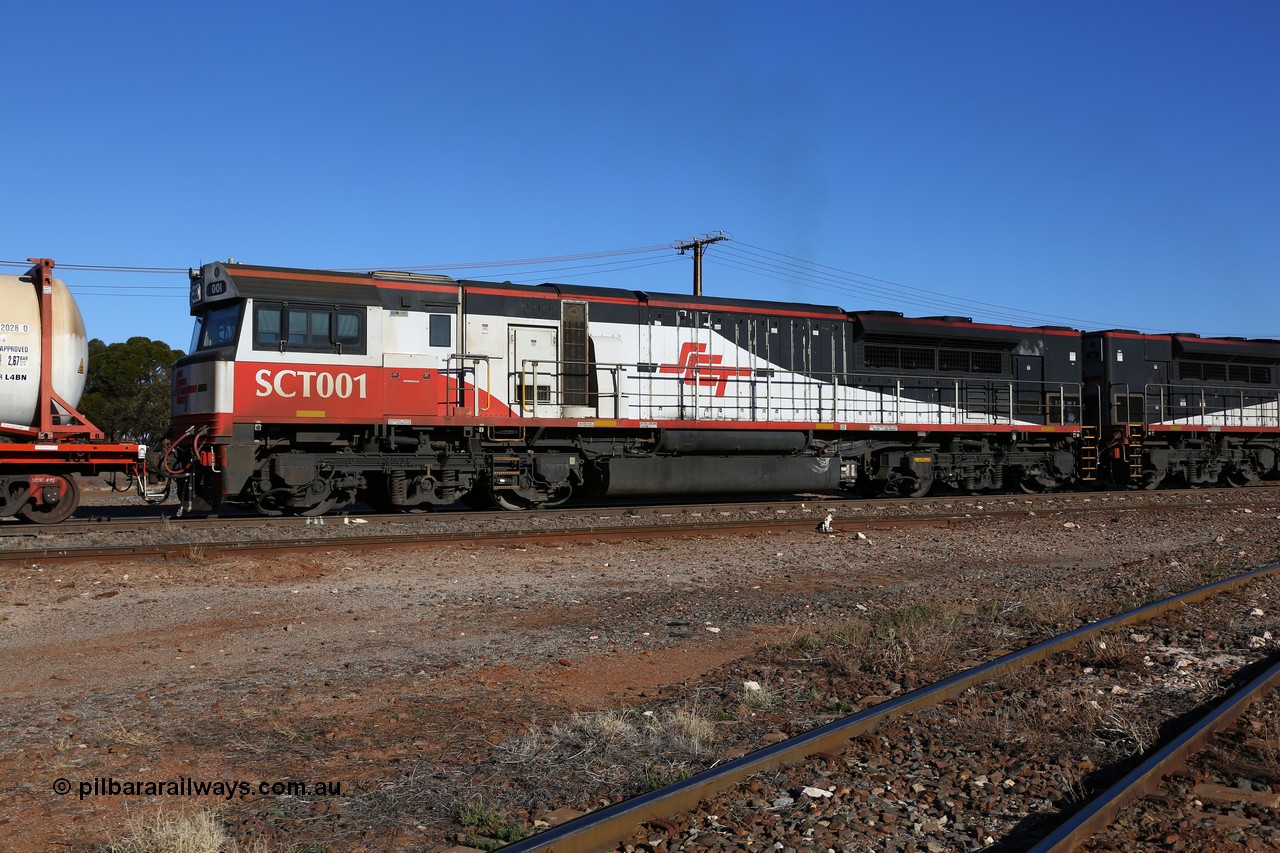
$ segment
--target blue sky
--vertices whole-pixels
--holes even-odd
[[[535,282],[549,280],[687,293],[692,263],[669,245],[720,228],[735,238],[707,250],[705,293],[974,317],[979,320],[1280,337],[1280,50],[1280,4],[1272,2],[812,2],[556,2],[14,3],[5,9],[7,68],[0,82],[10,120],[0,140],[8,202],[0,215],[0,262],[48,255],[65,264],[186,269],[216,259],[319,268],[429,268],[462,277]],[[140,334],[187,347],[186,275],[67,271],[92,336],[111,342]]]

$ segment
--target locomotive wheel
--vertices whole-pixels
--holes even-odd
[[[1224,473],[1224,478],[1231,487],[1237,488],[1250,486],[1258,482],[1258,478],[1251,469],[1243,468],[1237,468]]]
[[[933,484],[933,478],[924,478],[918,481],[914,489],[908,492],[907,496],[913,498],[920,498],[924,497],[931,491]]]
[[[461,497],[461,502],[471,509],[481,511],[486,510],[490,510],[494,508],[494,501],[493,497],[487,488],[477,486],[466,493]]]
[[[1154,490],[1158,488],[1164,480],[1165,476],[1164,472],[1157,471],[1154,469],[1148,469],[1143,471],[1140,482],[1140,487],[1145,490]]]
[[[572,489],[568,486],[547,493],[537,492],[531,495],[526,491],[489,489],[493,500],[500,508],[511,511],[523,511],[531,509],[557,507],[568,501],[572,494]]]
[[[494,502],[499,508],[510,511],[523,511],[536,508],[537,504],[531,501],[515,492],[507,491],[493,491],[491,494]]]
[[[75,511],[79,503],[79,487],[74,477],[59,477],[64,486],[63,495],[57,503],[39,505],[29,502],[24,505],[18,512],[19,516],[27,521],[39,524],[55,524],[65,520]]]
[[[926,496],[930,491],[934,483],[934,477],[917,478],[913,477],[898,477],[886,484],[883,494],[887,496],[918,498]]]
[[[331,496],[309,507],[292,507],[287,511],[291,515],[310,517],[319,516],[324,514],[333,509],[338,503],[339,498],[336,496]]]
[[[1030,475],[1019,480],[1019,488],[1026,494],[1038,494],[1057,490],[1066,484],[1067,480],[1043,475]]]
[[[564,504],[571,498],[573,491],[571,487],[566,486],[551,493],[540,505],[545,508],[553,508],[558,507]]]

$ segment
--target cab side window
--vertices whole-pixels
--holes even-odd
[[[285,303],[257,303],[255,307],[253,321],[254,348],[259,350],[294,351],[364,354],[366,350],[366,334],[365,313],[359,309],[330,306],[297,305]]]
[[[429,318],[429,345],[433,347],[447,347],[451,346],[453,319],[452,315],[431,314]]]

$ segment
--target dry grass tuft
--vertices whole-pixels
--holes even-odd
[[[792,642],[790,652],[811,660],[821,658],[838,675],[845,676],[866,673],[896,678],[905,670],[948,672],[961,651],[965,633],[969,630],[966,616],[956,608],[932,602],[922,602],[869,616],[866,620],[855,621],[800,635]]]
[[[717,736],[716,724],[699,707],[670,709],[644,713],[633,710],[580,713],[548,727],[536,727],[524,736],[502,745],[503,763],[524,773],[559,772],[569,767],[592,778],[617,784],[629,779],[644,785],[644,768],[657,763],[663,766],[665,775],[678,777],[707,753]]]
[[[1042,628],[1051,634],[1057,634],[1076,627],[1081,624],[1080,610],[1082,606],[1087,610],[1089,606],[1087,602],[1082,602],[1078,594],[1065,589],[1053,587],[1044,587],[1028,590],[1019,610],[1022,616],[1033,625]]]
[[[203,811],[192,814],[169,818],[158,812],[149,818],[139,817],[129,826],[127,835],[108,841],[102,848],[103,853],[268,853],[264,842],[257,842],[246,846],[229,837],[213,813]]]
[[[157,738],[138,729],[129,729],[117,718],[113,724],[106,730],[105,735],[117,744],[139,748],[154,747],[158,742]]]

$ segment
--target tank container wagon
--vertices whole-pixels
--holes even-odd
[[[137,482],[141,490],[146,446],[137,444],[106,442],[102,431],[76,410],[85,386],[88,366],[87,339],[82,315],[66,283],[53,276],[54,260],[32,258],[33,267],[24,275],[0,275],[0,518],[16,517],[30,522],[49,524],[66,520],[79,505],[80,487],[76,476],[113,475]]]
[[[207,512],[230,500],[270,513],[318,514],[359,499],[388,510],[416,510],[458,501],[515,509],[554,506],[577,494],[604,496],[854,491],[920,496],[938,484],[970,491],[1018,486],[1037,492],[1073,483],[1081,431],[1080,336],[1070,329],[982,325],[957,317],[907,318],[892,312],[848,312],[832,307],[551,284],[527,286],[395,272],[351,273],[214,263],[191,272],[190,308],[196,323],[189,354],[173,367],[173,427],[163,457],[164,473],[177,479],[184,506]]]
[[[1085,416],[1090,443],[1099,446],[1099,458],[1081,460],[1084,477],[1111,485],[1154,489],[1166,481],[1195,486],[1223,483],[1243,487],[1280,476],[1280,340],[1202,337],[1193,333],[1146,335],[1125,329],[1084,333]]]

